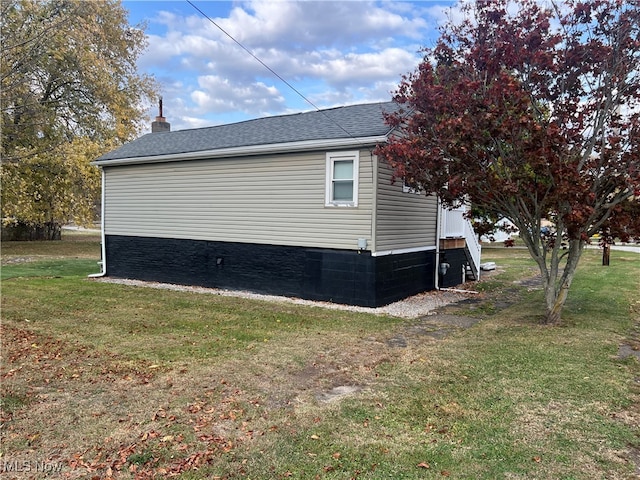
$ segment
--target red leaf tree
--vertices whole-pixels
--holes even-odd
[[[465,8],[465,20],[446,24],[434,49],[426,49],[424,59],[414,72],[403,77],[394,99],[404,107],[397,113],[386,116],[389,124],[398,128],[398,136],[375,152],[392,165],[397,176],[413,186],[438,195],[446,206],[467,202],[494,215],[509,219],[516,227],[543,277],[547,323],[558,323],[584,246],[591,236],[616,223],[615,229],[638,234],[629,212],[637,211],[640,198],[640,3],[621,0],[568,0],[558,4],[521,0],[479,1]],[[553,223],[549,231],[541,229],[543,219]]]

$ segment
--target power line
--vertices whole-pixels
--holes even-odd
[[[279,79],[292,90],[317,110],[319,110],[319,108],[292,85],[263,61],[225,30],[198,7],[193,4],[191,0],[186,0],[190,5],[208,20],[223,33],[241,48],[250,55],[264,67]]]
[[[310,100],[290,83],[280,75],[251,51],[224,29],[191,1],[192,0],[185,0],[189,4],[205,18],[241,48],[281,81],[294,92],[314,108],[318,112],[322,114],[331,122],[337,126],[352,139],[357,140],[351,133],[330,117]]]

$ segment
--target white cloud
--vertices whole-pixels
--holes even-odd
[[[197,128],[202,128],[212,126],[212,122],[210,120],[199,117],[195,117],[187,116],[181,115],[183,116],[178,117],[178,124],[174,123],[172,126],[172,130],[192,129]]]
[[[220,24],[223,28],[241,42],[252,47],[268,45],[284,48],[303,50],[332,45],[344,47],[365,41],[375,41],[380,38],[391,37],[397,34],[412,38],[420,38],[423,29],[427,27],[426,21],[419,17],[403,16],[390,10],[379,7],[376,2],[366,1],[312,1],[304,2],[260,0],[241,3],[233,9],[228,19],[221,19]]]
[[[392,48],[376,53],[350,53],[339,58],[332,59],[313,65],[313,73],[320,78],[324,78],[326,82],[332,85],[344,87],[351,84],[370,84],[380,80],[394,78],[399,80],[400,75],[413,68],[419,60],[418,56],[402,49],[396,48]]]
[[[201,114],[209,112],[215,113],[236,110],[259,115],[266,114],[267,112],[284,108],[284,99],[275,87],[266,85],[261,82],[256,82],[250,85],[235,85],[227,79],[212,75],[198,77],[199,89],[193,91],[190,96],[196,106],[195,112]]]
[[[438,5],[392,1],[304,1],[253,0],[236,2],[227,14],[221,14],[215,3],[199,2],[196,6],[206,13],[217,11],[219,16],[211,15],[212,20],[272,69],[321,107],[364,101],[387,100],[398,85],[401,75],[413,71],[422,58],[421,48],[437,37],[436,27],[444,15]],[[160,2],[154,4],[161,10],[151,15],[150,22],[154,27],[154,34],[149,35],[149,47],[140,62],[141,68],[155,73],[161,82],[168,116],[169,105],[173,105],[177,127],[186,128],[200,123],[197,118],[207,119],[210,124],[230,112],[236,115],[241,112],[250,117],[286,112],[298,105],[309,106],[290,89],[213,24],[197,12],[170,10]]]
[[[463,11],[466,5],[472,4],[472,0],[459,0],[455,5],[429,5],[425,11],[426,14],[434,19],[438,26],[442,26],[446,23],[451,22],[455,24],[459,24],[469,16]]]

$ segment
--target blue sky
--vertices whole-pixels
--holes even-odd
[[[438,26],[457,12],[452,1],[442,0],[410,2],[396,1],[295,1],[279,0],[227,1],[193,1],[194,5],[318,107],[322,108],[357,103],[388,101],[403,75],[412,71],[422,59],[421,47],[432,47],[438,36]],[[146,22],[149,47],[139,60],[139,72],[154,75],[160,84],[165,116],[175,130],[227,123],[265,116],[306,111],[314,108],[231,39],[186,1],[123,1],[132,25]],[[157,116],[157,105],[148,110],[151,117]]]

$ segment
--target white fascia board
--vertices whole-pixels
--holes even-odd
[[[424,251],[436,250],[436,245],[432,246],[425,246],[419,247],[405,248],[390,250],[372,252],[371,256],[375,257],[391,255],[396,255],[401,254],[412,253]]]
[[[97,160],[90,163],[99,166],[111,166],[182,161],[191,160],[225,158],[232,157],[284,153],[313,150],[352,147],[368,148],[372,145],[386,142],[388,138],[386,135],[367,137],[332,139],[282,143],[247,146],[173,154],[115,159]]]

